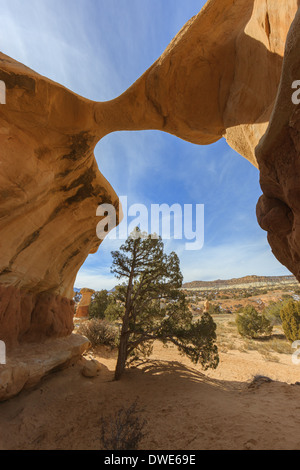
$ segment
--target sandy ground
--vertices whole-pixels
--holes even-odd
[[[246,353],[235,351],[220,354],[220,364],[217,370],[205,372],[180,355],[174,347],[166,348],[157,342],[152,357],[148,362],[136,368],[128,370],[121,381],[114,382],[113,377],[116,355],[102,346],[92,355],[104,365],[96,378],[82,377],[80,364],[48,376],[33,390],[23,392],[12,400],[0,404],[0,449],[92,449],[101,449],[100,434],[101,418],[138,398],[142,416],[147,420],[147,434],[139,448],[150,450],[250,449],[300,449],[300,386],[295,384],[300,378],[300,366],[292,364],[291,356],[281,354],[280,362],[267,362],[256,350]],[[266,375],[275,381],[254,388],[248,387],[255,374]]]

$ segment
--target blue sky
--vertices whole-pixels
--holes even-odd
[[[222,279],[254,274],[261,275],[282,275],[290,273],[274,257],[267,242],[266,233],[259,228],[255,213],[256,204],[261,193],[258,170],[229,147],[224,139],[210,146],[199,146],[185,142],[173,136],[158,131],[120,132],[108,135],[97,145],[95,154],[100,170],[112,185],[119,196],[127,196],[129,205],[136,203],[144,204],[150,209],[150,204],[205,204],[204,247],[198,251],[185,251],[186,240],[165,240],[166,252],[176,251],[180,258],[184,281]],[[124,91],[157,59],[187,20],[197,13],[205,2],[192,0],[79,0],[0,0],[2,22],[0,32],[1,51],[42,74],[64,85],[73,91],[93,100],[102,101],[113,99]],[[105,239],[95,255],[90,255],[78,273],[75,287],[112,288],[116,281],[110,273],[111,250],[118,249],[122,241]]]

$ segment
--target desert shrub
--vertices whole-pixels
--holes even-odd
[[[256,338],[262,335],[267,335],[271,333],[273,328],[269,320],[263,315],[259,314],[253,306],[247,305],[249,306],[244,307],[243,311],[237,315],[236,320],[238,331],[241,335],[250,338]]]
[[[81,325],[79,329],[79,333],[87,337],[91,343],[92,347],[99,345],[105,345],[109,346],[113,348],[118,346],[119,333],[118,328],[109,322],[105,320],[96,319],[92,319]]]
[[[273,326],[277,325],[281,325],[282,322],[280,314],[280,311],[283,305],[282,302],[272,302],[271,304],[267,306],[264,310],[264,314],[270,321]]]
[[[269,347],[270,351],[273,351],[280,354],[291,354],[291,346],[287,340],[285,339],[274,339],[269,341],[264,345]]]
[[[209,315],[220,314],[221,314],[221,310],[219,305],[214,304],[210,304],[209,307],[208,311]]]
[[[254,295],[252,294],[254,293],[248,292],[243,293],[241,294],[241,298],[248,298]]]
[[[236,308],[236,312],[239,313],[241,313],[242,312],[244,308],[242,304],[235,304],[234,307]]]
[[[293,300],[293,296],[289,294],[283,294],[282,299],[285,300]]]
[[[300,302],[292,301],[294,300],[290,300],[284,304],[280,311],[280,315],[281,317],[283,330],[285,335],[288,340],[292,342],[300,339]]]
[[[137,408],[137,401],[133,402],[128,408],[122,407],[113,415],[107,416],[106,418],[102,418],[101,423],[101,441],[104,450],[137,450],[141,440],[146,436],[144,429],[147,422],[139,417],[140,412]]]
[[[248,387],[251,388],[257,388],[264,384],[268,383],[272,383],[273,381],[272,379],[266,376],[260,375],[256,375],[252,378],[254,379],[249,383]]]

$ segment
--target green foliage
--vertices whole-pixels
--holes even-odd
[[[124,305],[122,302],[122,293],[125,288],[121,286],[117,286],[114,292],[110,293],[106,290],[102,290],[97,292],[92,296],[92,300],[89,309],[89,317],[91,318],[106,319],[111,322],[119,320],[123,317],[124,311]]]
[[[283,294],[282,297],[283,300],[293,300],[293,296],[289,294]]]
[[[269,320],[273,326],[282,324],[281,316],[280,315],[280,311],[283,305],[283,303],[279,301],[280,302],[273,302],[268,305],[264,310],[264,314]]]
[[[185,294],[180,290],[183,278],[181,273],[178,256],[173,252],[169,255],[165,255],[163,243],[160,237],[155,237],[136,230],[116,252],[112,252],[113,259],[112,272],[120,279],[125,279],[124,283],[118,287],[118,295],[119,301],[123,307],[122,328],[118,361],[115,375],[118,379],[123,372],[127,359],[144,357],[150,354],[152,342],[157,339],[165,343],[170,342],[174,344],[195,363],[200,362],[204,368],[217,367],[218,361],[218,352],[215,344],[216,334],[216,326],[210,316],[204,315],[200,321],[193,323],[193,315],[188,308]]]
[[[118,303],[114,297],[112,297],[105,311],[105,318],[108,320],[113,322],[122,319],[124,312],[124,305],[120,303]]]
[[[109,304],[109,298],[108,291],[106,290],[100,290],[102,291],[95,292],[92,297],[91,303],[89,307],[89,317],[91,318],[95,318],[104,319],[105,317],[105,312]]]
[[[190,321],[180,328],[175,326],[169,338],[169,340],[178,347],[179,351],[188,357],[195,364],[200,363],[205,371],[209,368],[217,368],[219,361],[218,349],[215,343],[216,337],[216,325],[209,313],[204,313],[201,318],[195,322]]]
[[[300,339],[300,303],[292,300],[288,300],[283,306],[280,312],[280,314],[282,321],[282,325],[285,335],[288,340],[292,342]]]
[[[248,298],[254,295],[250,292],[245,292],[243,293],[242,293],[240,297],[243,298]]]
[[[128,366],[137,362],[144,361],[152,355],[154,342],[153,340],[151,341],[146,341],[138,344],[135,348],[130,350],[128,353],[126,364]]]
[[[79,333],[87,337],[91,343],[92,347],[100,345],[105,345],[109,346],[113,348],[117,347],[119,343],[119,333],[118,328],[109,322],[108,321],[94,318],[82,324],[79,329]]]
[[[244,307],[241,313],[237,314],[236,321],[238,332],[243,336],[250,338],[256,338],[262,335],[267,335],[271,334],[273,328],[269,320],[263,315],[259,314],[253,306],[249,305]]]

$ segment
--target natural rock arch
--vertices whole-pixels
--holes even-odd
[[[96,209],[100,203],[111,203],[118,207],[118,197],[98,169],[93,153],[96,143],[108,133],[120,130],[158,129],[194,143],[206,145],[225,137],[230,146],[261,169],[262,185],[268,192],[258,205],[258,218],[262,226],[270,232],[269,240],[276,256],[300,279],[298,263],[299,254],[297,224],[297,193],[295,188],[290,202],[290,181],[297,182],[297,157],[297,114],[289,101],[280,136],[283,151],[278,158],[272,147],[278,128],[278,114],[288,98],[282,84],[290,85],[288,79],[282,81],[276,107],[274,106],[282,72],[282,64],[287,34],[298,9],[298,0],[279,1],[275,0],[209,0],[201,12],[187,23],[156,62],[121,96],[109,102],[97,103],[81,97],[4,55],[0,54],[0,79],[5,82],[7,94],[5,105],[0,107],[0,231],[1,235],[0,286],[0,338],[10,347],[20,342],[67,335],[73,330],[73,284],[78,271],[88,254],[97,251],[100,242],[96,235]],[[294,58],[298,35],[293,25],[287,55]],[[288,72],[290,77],[300,70],[297,60],[292,67],[288,57],[282,74]],[[258,148],[258,162],[255,153],[255,149],[266,130],[274,107],[273,115],[268,132]],[[288,144],[289,168],[282,157]],[[293,115],[293,126],[289,129],[290,110]],[[272,151],[272,166],[267,159]]]

